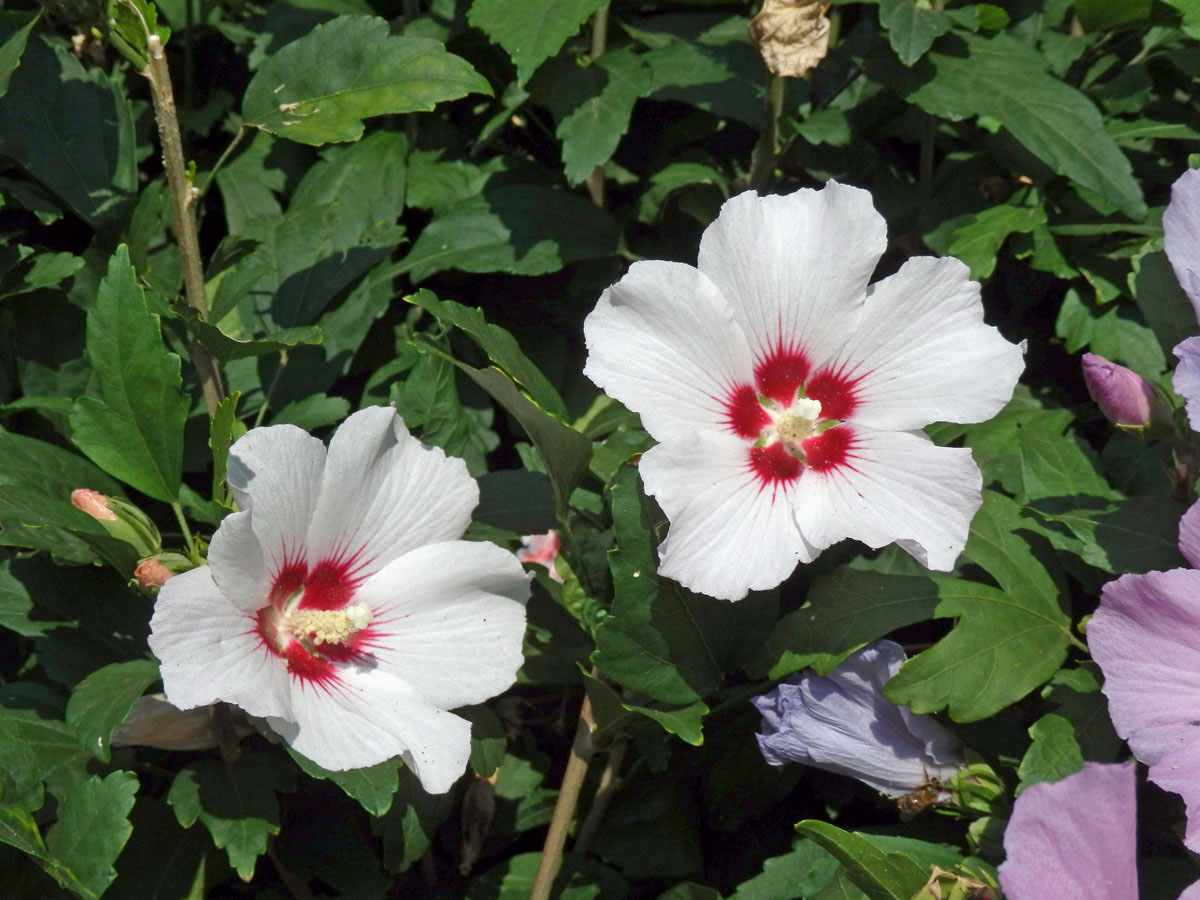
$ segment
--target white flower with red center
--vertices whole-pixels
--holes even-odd
[[[984,324],[980,290],[962,263],[952,258],[912,257],[896,274],[867,286],[886,244],[886,226],[864,191],[831,181],[823,190],[762,197],[747,192],[728,201],[702,238],[697,267],[662,261],[635,262],[621,281],[606,290],[584,324],[589,356],[584,374],[635,412],[659,444],[643,455],[639,467],[646,490],[656,498],[672,524],[660,549],[661,573],[696,591],[735,601],[752,589],[772,588],[830,544],[850,536],[876,548],[895,541],[931,569],[950,570],[965,543],[971,519],[981,502],[981,476],[968,449],[936,447],[919,429],[935,421],[974,422],[990,418],[1008,401],[1023,367],[1023,349]]]
[[[400,755],[429,792],[446,792],[463,772],[470,752],[470,722],[448,711],[485,700],[510,687],[520,666],[529,580],[512,554],[492,544],[460,541],[478,501],[478,488],[463,462],[414,439],[392,409],[375,407],[356,412],[342,424],[328,447],[296,427],[284,425],[253,429],[230,448],[229,483],[240,510],[226,518],[213,536],[207,565],[176,576],[162,585],[151,624],[150,646],[159,659],[167,698],[182,710],[224,700],[265,721],[303,755],[331,771],[366,767]]]

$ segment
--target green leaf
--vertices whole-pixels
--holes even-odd
[[[209,433],[209,444],[213,461],[213,475],[212,500],[228,506],[228,491],[225,481],[228,470],[229,448],[247,429],[236,417],[236,408],[241,395],[240,392],[233,392],[221,401],[210,422]]]
[[[99,396],[84,396],[77,401],[71,415],[72,442],[109,473],[155,499],[168,503],[175,501],[181,480],[183,427],[190,408],[189,399],[181,393],[180,359],[164,349],[158,316],[151,313],[129,260],[127,248],[122,244],[111,259],[94,304],[87,314],[87,353],[99,384]]]
[[[958,227],[954,232],[954,238],[947,251],[951,255],[955,256],[971,267],[971,279],[982,280],[991,275],[998,261],[1000,249],[1009,236],[1014,233],[1030,233],[1048,221],[1041,205],[1032,207],[1003,204],[976,213],[970,221]]]
[[[1077,498],[1059,501],[1040,500],[1027,507],[1047,525],[1039,528],[1033,520],[1030,525],[1048,538],[1055,547],[1078,555],[1085,563],[1109,573],[1120,574],[1185,567],[1187,563],[1178,549],[1178,521],[1187,508],[1184,504],[1165,497],[1139,496],[1112,503],[1098,503],[1089,509]],[[1066,526],[1067,534],[1054,525]]]
[[[558,392],[542,372],[523,352],[512,334],[500,326],[488,323],[481,309],[467,307],[450,300],[441,300],[430,290],[421,290],[403,299],[429,312],[444,326],[458,328],[468,335],[488,356],[489,360],[506,373],[523,388],[540,407],[560,419],[567,418],[567,410]]]
[[[1075,0],[1074,8],[1085,30],[1094,32],[1112,28],[1123,24],[1142,21],[1149,18],[1153,0]]]
[[[880,0],[880,23],[887,32],[889,44],[905,66],[912,66],[929,50],[936,38],[950,30],[953,22],[940,10],[921,8],[912,0]]]
[[[397,274],[408,273],[415,282],[449,268],[478,273],[502,271],[522,275],[538,275],[556,271],[569,263],[610,255],[616,251],[618,233],[611,215],[578,195],[535,184],[517,184],[487,188],[484,192],[439,211],[417,239],[408,255],[397,265]]]
[[[0,707],[0,722],[6,734],[16,733],[24,746],[31,751],[36,762],[36,772],[24,774],[45,783],[50,791],[60,798],[66,795],[88,778],[86,766],[92,755],[82,748],[73,729],[62,721],[41,718],[33,712]]]
[[[630,704],[622,704],[626,710],[640,714],[655,721],[667,732],[676,735],[685,742],[694,746],[700,746],[703,742],[702,722],[704,717],[709,711],[709,707],[701,700],[685,706],[668,708],[655,708]]]
[[[899,852],[885,853],[859,834],[844,831],[828,823],[815,820],[804,820],[796,825],[796,830],[816,842],[839,861],[853,884],[865,893],[870,900],[910,900],[926,883],[928,873],[905,855]]]
[[[401,769],[399,775],[399,788],[393,804],[387,814],[372,822],[372,831],[382,838],[384,867],[391,872],[403,872],[425,855],[439,827],[449,816],[455,805],[454,795],[450,793],[437,795],[427,794],[409,769]]]
[[[1157,339],[1166,359],[1170,361],[1173,348],[1184,339],[1197,332],[1196,314],[1187,296],[1181,288],[1167,257],[1153,242],[1147,245],[1143,252],[1133,258],[1130,287],[1138,307]]]
[[[7,92],[12,74],[18,67],[31,31],[40,18],[40,10],[23,25],[18,25],[16,18],[7,17],[0,21],[0,33],[3,37],[3,42],[0,46],[0,98]]]
[[[839,865],[833,857],[812,840],[799,838],[788,853],[766,859],[763,864],[761,873],[740,884],[728,900],[780,900],[784,897],[810,897],[833,877]]]
[[[1026,502],[1048,497],[1087,496],[1115,499],[1120,497],[1097,470],[1084,444],[1075,435],[1060,435],[1048,430],[1035,428],[1020,428],[1017,433],[1023,488],[1018,497]]]
[[[129,662],[112,664],[92,673],[75,688],[67,704],[66,720],[75,730],[82,746],[106,763],[111,759],[110,737],[113,731],[127,716],[134,703],[159,677],[158,665],[150,660],[134,660]]]
[[[928,56],[937,75],[908,95],[908,99],[932,114],[955,120],[985,115],[1002,123],[1013,136],[1054,170],[1113,203],[1130,218],[1138,222],[1146,215],[1146,206],[1128,160],[1104,129],[1100,113],[1086,96],[1045,72],[1046,61],[1037,51],[1013,36],[1001,33],[990,38],[960,32],[967,53],[964,57],[932,53]]]
[[[841,566],[816,581],[808,591],[804,607],[780,618],[766,645],[748,669],[757,677],[779,678],[813,664],[823,673],[827,672],[849,651],[886,635],[899,628],[931,619],[939,602],[938,585],[928,577],[886,574]]]
[[[350,411],[350,403],[343,397],[330,397],[323,393],[318,393],[290,403],[273,416],[271,420],[271,424],[291,424],[306,430],[312,430],[341,422]]]
[[[319,345],[322,341],[322,331],[315,326],[297,327],[276,331],[263,337],[250,340],[238,340],[226,334],[217,326],[200,319],[198,313],[191,307],[179,301],[173,308],[185,322],[189,330],[206,349],[221,363],[271,353],[280,353],[300,345]]]
[[[376,817],[385,815],[391,807],[399,784],[399,772],[403,764],[398,757],[373,766],[359,769],[336,771],[327,770],[288,746],[288,753],[305,773],[316,779],[328,780],[339,787],[350,797],[359,803],[368,814]]]
[[[12,74],[8,91],[0,100],[0,151],[15,161],[92,227],[121,216],[137,190],[134,120],[129,101],[120,85],[108,78],[100,67],[86,70],[75,56],[61,47],[52,49],[38,35],[28,42],[18,67]]]
[[[243,880],[249,881],[253,875],[257,858],[265,853],[269,836],[278,834],[280,829],[279,809],[276,791],[294,790],[294,773],[273,757],[259,753],[245,753],[229,768],[211,760],[203,760],[189,765],[177,774],[166,797],[180,824],[187,829],[199,821],[208,829],[216,847],[226,849],[230,862]]]
[[[1063,339],[1068,351],[1073,353],[1085,348],[1153,378],[1168,367],[1162,347],[1151,329],[1132,319],[1121,315],[1121,305],[1116,303],[1103,306],[1084,300],[1076,289],[1068,288],[1055,323],[1055,333]]]
[[[888,700],[925,714],[948,706],[951,719],[971,722],[991,715],[1019,699],[1050,678],[1065,659],[1070,622],[1058,604],[1058,586],[1018,532],[1023,527],[1017,504],[1002,495],[984,490],[982,507],[975,517],[965,552],[967,557],[986,570],[1001,587],[935,576],[941,599],[934,614],[939,618],[959,619],[952,632],[929,649],[909,660],[884,688]]]
[[[637,206],[637,218],[639,222],[648,223],[653,222],[660,215],[663,205],[672,194],[693,185],[701,185],[718,192],[722,198],[728,197],[728,181],[720,172],[711,166],[693,162],[674,162],[650,177],[650,186],[639,199]]]
[[[457,361],[430,343],[418,340],[417,345],[424,351],[438,355],[452,362],[473,381],[487,392],[521,424],[544,460],[554,489],[558,507],[565,509],[572,491],[586,471],[591,451],[591,442],[583,435],[556,417],[552,416],[528,398],[508,375],[497,368],[479,369]]]
[[[523,470],[496,470],[482,475],[478,480],[480,491],[480,502],[473,515],[475,521],[510,531],[518,535],[544,534],[556,525],[553,488],[545,474]]]
[[[98,900],[99,895],[76,877],[73,872],[46,849],[35,821],[25,810],[6,805],[0,805],[0,841],[16,848],[35,860],[41,868],[61,886],[83,900]]]
[[[606,53],[584,70],[591,75],[592,92],[558,123],[556,135],[562,142],[564,173],[569,183],[578,184],[590,175],[594,168],[610,159],[628,128],[634,104],[639,97],[648,93],[651,85],[650,70],[644,61],[627,46]]]
[[[19,721],[0,716],[0,799],[5,805],[14,806],[29,811],[38,811],[44,803],[43,781],[41,775],[41,763],[34,751],[22,738]]]
[[[120,572],[132,572],[139,555],[131,543],[110,536],[98,521],[74,508],[69,502],[48,498],[34,488],[0,485],[0,524],[4,524],[0,536],[0,543],[49,551],[55,555],[76,562],[91,562],[102,558]]]
[[[374,116],[430,110],[438,103],[474,92],[491,95],[490,85],[464,60],[447,52],[439,42],[430,39],[390,34],[388,23],[378,17],[345,15],[315,27],[308,35],[291,43],[269,58],[250,82],[243,101],[243,123],[301,143],[318,144],[359,140],[364,130],[363,120]]]
[[[46,834],[46,846],[82,883],[97,894],[103,893],[116,877],[115,862],[133,830],[128,818],[139,786],[137,777],[133,772],[115,771],[103,778],[92,776],[59,797],[58,819]]]
[[[608,555],[615,597],[609,614],[594,632],[597,649],[592,660],[605,676],[661,702],[677,706],[691,706],[723,684],[727,669],[743,664],[761,644],[776,617],[776,600],[770,595],[760,593],[735,604],[692,593],[671,582],[657,577],[657,531],[666,521],[642,492],[635,466],[621,466],[611,485],[615,545]]]
[[[47,630],[54,628],[63,623],[55,621],[35,621],[29,617],[34,608],[34,603],[26,587],[11,572],[11,560],[0,561],[0,627],[25,637],[34,637],[43,636]],[[0,794],[0,799],[4,798],[5,794]]]
[[[1032,784],[1045,781],[1057,781],[1082,769],[1084,761],[1079,745],[1076,740],[1074,727],[1071,722],[1059,715],[1051,713],[1041,717],[1028,730],[1032,741],[1018,768],[1019,784],[1017,794]]]
[[[544,61],[557,53],[568,39],[578,32],[585,20],[604,5],[607,0],[544,0],[540,2],[514,4],[505,0],[473,0],[467,15],[469,23],[482,31],[509,54],[517,68],[517,84],[524,84]]]
[[[507,739],[504,725],[493,711],[486,706],[479,705],[460,709],[456,713],[471,722],[471,743],[470,766],[472,771],[481,778],[490,778],[504,761],[507,749]]]

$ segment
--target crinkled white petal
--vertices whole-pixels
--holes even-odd
[[[803,536],[814,546],[821,548],[848,536],[876,548],[895,542],[930,569],[951,570],[966,543],[971,519],[981,504],[982,477],[968,449],[937,447],[922,433],[876,431],[862,426],[841,425],[854,431],[854,445],[848,450],[846,463],[824,472],[804,471],[795,498],[796,518]]]
[[[645,428],[660,442],[704,428],[721,429],[726,423],[726,404],[733,385],[753,385],[753,363],[749,345],[735,321],[730,305],[715,286],[696,268],[678,263],[651,261],[634,263],[620,281],[605,291],[583,325],[588,352],[584,374],[615,398],[641,415]]]
[[[231,604],[247,612],[254,612],[267,605],[272,584],[272,573],[268,569],[257,537],[254,532],[251,511],[232,513],[222,520],[209,545],[208,562],[213,579]]]
[[[493,544],[455,541],[421,547],[408,553],[367,579],[355,594],[356,601],[368,604],[373,612],[372,633],[379,635],[370,648],[380,670],[404,680],[427,702],[444,710],[484,701],[510,687],[523,660],[522,646],[530,578],[514,555]]]
[[[802,189],[790,195],[760,197],[750,191],[726,201],[716,221],[702,235],[698,265],[729,302],[759,359],[779,346],[802,348],[811,361],[829,359],[841,347],[846,335],[857,327],[868,282],[886,246],[886,225],[866,191],[831,181],[821,190]]]
[[[174,576],[163,585],[156,600],[148,643],[159,660],[166,697],[178,708],[187,709],[220,701],[231,702],[254,716],[284,715],[289,707],[289,677],[283,661],[269,652],[262,644],[255,627],[257,620],[231,604],[215,583],[208,565]]]
[[[656,446],[642,455],[638,468],[647,492],[655,497],[671,522],[669,533],[660,546],[660,574],[673,579],[692,590],[722,599],[739,600],[750,591],[775,587],[791,574],[798,562],[809,562],[823,545],[809,545],[799,533],[792,515],[794,483],[763,488],[749,467],[747,442],[717,433],[701,433]]]
[[[267,571],[274,576],[289,562],[303,557],[310,522],[316,505],[326,454],[325,445],[302,430],[289,424],[251,429],[230,448],[227,482],[241,510],[250,513],[250,525],[258,541]]]
[[[337,771],[372,766],[399,755],[418,777],[425,791],[444,794],[464,772],[470,752],[470,723],[458,716],[429,704],[410,686],[394,676],[380,670],[359,666],[340,666],[336,683],[325,686],[298,683],[293,693],[290,718],[268,717],[268,724],[299,752],[326,769]]]
[[[416,546],[461,537],[478,502],[478,487],[461,459],[447,456],[440,448],[426,446],[411,434],[391,407],[369,407],[349,416],[339,427],[331,441],[306,543],[310,562],[357,553],[355,573],[360,576],[378,570]]]
[[[897,273],[871,286],[859,324],[833,359],[819,362],[858,380],[854,393],[858,401],[850,420],[880,430],[914,430],[935,421],[976,422],[990,418],[1008,402],[1024,364],[1022,346],[1008,342],[995,328],[984,324],[980,287],[970,279],[967,267],[954,258],[919,257],[908,260]]]

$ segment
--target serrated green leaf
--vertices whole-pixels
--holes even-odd
[[[949,31],[952,26],[950,18],[938,9],[921,8],[912,0],[880,0],[880,23],[886,31],[889,43],[904,66],[911,66],[928,51],[937,37]]]
[[[845,831],[825,822],[814,820],[806,820],[796,824],[796,830],[817,843],[839,861],[850,880],[872,900],[910,900],[925,884],[929,874],[901,852],[884,853],[859,834]]]
[[[1130,288],[1139,310],[1154,333],[1167,360],[1171,359],[1170,353],[1178,343],[1197,332],[1196,314],[1187,296],[1182,289],[1165,254],[1152,244],[1142,253],[1133,258],[1130,279]]]
[[[136,142],[132,110],[123,88],[97,67],[87,71],[75,56],[62,47],[52,48],[38,35],[28,42],[18,67],[12,74],[8,91],[0,100],[0,151],[10,157],[92,227],[120,216],[133,198],[137,189]]]
[[[761,873],[741,883],[728,900],[779,900],[786,896],[808,897],[830,880],[839,866],[835,858],[810,839],[799,839],[788,853],[766,859],[763,864]]]
[[[376,17],[343,15],[315,27],[308,35],[285,46],[267,60],[248,85],[243,102],[244,123],[298,142],[317,145],[329,142],[356,141],[362,136],[364,119],[380,115],[432,110],[436,104],[472,93],[492,94],[489,84],[466,61],[447,52],[441,44],[430,39],[391,34],[387,21]]]
[[[35,860],[41,868],[62,887],[83,900],[98,900],[99,895],[76,877],[74,873],[47,850],[35,821],[25,810],[6,805],[0,805],[0,841],[16,848]]]
[[[605,53],[586,70],[594,73],[592,94],[557,124],[556,135],[562,142],[564,173],[569,183],[578,184],[588,177],[596,166],[602,165],[611,157],[629,126],[630,118],[636,100],[650,91],[651,73],[643,59],[627,46]]]
[[[316,393],[287,405],[272,417],[271,424],[291,424],[308,431],[335,424],[343,420],[350,411],[350,403],[343,397],[330,397],[323,393]]]
[[[441,300],[429,290],[422,290],[405,297],[406,301],[426,310],[444,326],[458,328],[474,340],[492,362],[520,384],[540,407],[560,419],[567,419],[566,408],[558,392],[546,376],[523,352],[512,334],[500,326],[488,323],[482,310],[468,307],[450,300]]]
[[[1138,222],[1146,215],[1146,206],[1129,161],[1105,131],[1099,110],[1083,94],[1045,72],[1046,60],[1032,48],[1012,35],[1000,34],[987,38],[967,33],[959,33],[968,53],[962,57],[933,53],[929,54],[936,76],[908,95],[908,99],[932,114],[956,120],[985,115],[1004,124],[1020,142],[1054,170],[1115,204],[1128,217]]]
[[[372,821],[372,831],[382,839],[384,867],[391,872],[404,872],[425,855],[437,830],[454,808],[454,794],[431,795],[426,793],[410,770],[401,768],[399,775],[399,788],[392,806],[386,815]]]
[[[948,706],[952,720],[971,721],[987,717],[1024,696],[1051,677],[1065,658],[1071,623],[1058,604],[1058,589],[1053,579],[1017,531],[1022,527],[1018,506],[1004,496],[985,490],[983,505],[973,521],[965,554],[995,578],[1000,588],[964,580],[935,577],[941,599],[934,614],[938,617],[959,619],[953,631],[929,649],[909,660],[884,688],[888,700],[925,714]]]
[[[504,726],[496,714],[486,706],[478,705],[457,710],[457,714],[471,722],[471,743],[470,766],[472,771],[481,778],[490,778],[497,770],[504,760],[507,749],[507,739]]]
[[[139,786],[138,778],[133,772],[115,771],[103,778],[93,776],[59,796],[58,818],[46,835],[46,846],[81,882],[98,895],[104,892],[116,877],[115,862],[133,830],[128,818]]]
[[[16,20],[10,17],[0,21],[0,33],[4,41],[0,46],[0,98],[7,92],[12,74],[19,64],[31,31],[40,18],[40,10],[23,25],[18,25]]]
[[[297,327],[279,330],[262,337],[249,340],[238,340],[225,333],[217,326],[202,320],[191,307],[177,304],[175,308],[186,323],[188,328],[205,348],[221,363],[239,359],[286,351],[300,345],[319,345],[322,341],[322,331],[316,326]]]
[[[1048,525],[1039,528],[1034,520],[1030,525],[1047,537],[1056,548],[1074,553],[1091,566],[1115,574],[1179,568],[1187,565],[1178,548],[1178,523],[1187,505],[1165,497],[1142,496],[1111,503],[1100,503],[1086,508],[1077,497],[1060,501],[1043,500],[1029,505],[1031,512]],[[1061,528],[1052,527],[1055,522],[1066,527],[1070,534],[1064,534]]]
[[[131,544],[110,535],[96,520],[74,508],[69,502],[48,498],[37,489],[20,486],[0,485],[0,544],[47,550],[56,556],[75,562],[91,562],[102,558],[120,572],[132,572],[139,554]]]
[[[1084,29],[1088,31],[1100,31],[1124,24],[1149,19],[1152,0],[1074,0],[1074,8]]]
[[[1080,748],[1075,738],[1075,729],[1071,722],[1059,715],[1051,713],[1041,717],[1028,730],[1032,741],[1018,768],[1019,783],[1017,794],[1032,784],[1045,781],[1057,781],[1082,769],[1084,761]]]
[[[814,664],[821,673],[827,672],[848,652],[861,645],[882,637],[899,628],[932,618],[938,603],[938,585],[928,577],[885,574],[842,566],[816,581],[808,591],[804,607],[780,618],[767,643],[748,670],[757,677],[778,678]]]
[[[209,431],[209,445],[213,461],[213,475],[212,500],[228,506],[228,490],[225,484],[228,468],[229,448],[247,429],[236,417],[236,410],[241,394],[235,391],[221,401],[210,422]]]
[[[699,185],[710,186],[712,190],[717,191],[724,197],[728,197],[728,180],[712,166],[691,162],[672,163],[650,177],[650,186],[637,202],[637,218],[640,222],[649,223],[655,220],[667,199],[674,193],[691,185]]]
[[[1037,428],[1020,428],[1017,433],[1021,465],[1022,490],[1018,498],[1025,502],[1051,497],[1088,496],[1117,500],[1121,495],[1111,487],[1097,470],[1083,443],[1073,435],[1063,435]]]
[[[623,704],[625,709],[642,715],[655,721],[667,732],[676,735],[682,740],[694,746],[703,745],[703,718],[709,711],[709,707],[701,700],[685,706],[669,708],[655,708],[630,704]]]
[[[106,763],[111,759],[110,737],[113,731],[127,716],[134,703],[159,676],[158,665],[150,660],[134,660],[129,662],[112,664],[94,672],[82,681],[73,691],[66,708],[66,722],[75,729],[82,746]]]
[[[559,270],[568,263],[611,255],[617,247],[617,230],[610,214],[579,196],[536,184],[518,184],[487,188],[484,192],[439,211],[415,242],[409,254],[397,265],[397,274],[408,273],[414,282],[446,269],[480,273],[500,271],[523,275],[538,275]]]
[[[151,497],[167,503],[175,501],[181,480],[183,427],[190,408],[190,400],[181,392],[180,359],[164,348],[158,316],[151,313],[128,257],[128,249],[122,244],[110,260],[105,278],[101,281],[97,298],[87,317],[88,357],[99,383],[99,395],[79,398],[71,414],[72,441],[101,468]]]
[[[57,796],[64,796],[89,777],[85,768],[92,755],[81,747],[74,730],[62,721],[41,718],[33,712],[0,707],[0,720],[7,732],[12,733],[14,728],[24,746],[30,750],[36,763],[36,778],[45,783],[48,789]]]
[[[513,4],[504,0],[473,0],[467,15],[469,23],[482,31],[509,54],[517,68],[517,84],[524,84],[542,63],[559,51],[568,38],[577,33],[585,20],[605,4],[606,0],[544,0],[538,3]]]
[[[306,774],[314,778],[330,781],[338,786],[350,797],[359,803],[368,814],[376,817],[385,815],[391,807],[399,784],[399,772],[403,764],[398,757],[373,766],[359,769],[336,771],[327,770],[288,746],[288,753]]]
[[[1002,204],[975,214],[970,221],[958,227],[947,252],[963,261],[971,268],[971,279],[982,280],[990,276],[995,269],[1001,247],[1012,233],[1030,233],[1047,222],[1045,211],[1041,205],[1033,207]]]
[[[1063,339],[1067,350],[1073,353],[1085,348],[1110,360],[1127,366],[1152,378],[1167,368],[1167,359],[1154,332],[1146,326],[1121,314],[1121,304],[1111,304],[1106,307],[1084,301],[1079,292],[1072,288],[1067,291],[1055,323],[1055,333]]]
[[[266,852],[268,838],[280,831],[279,806],[275,791],[294,789],[294,773],[273,757],[258,753],[245,753],[229,768],[208,759],[192,763],[177,774],[167,795],[167,802],[171,805],[180,824],[187,829],[199,821],[208,829],[216,846],[226,850],[230,863],[247,882],[253,875],[257,859]]]

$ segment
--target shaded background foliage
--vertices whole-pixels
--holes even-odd
[[[809,664],[824,672],[862,643],[891,634],[915,657],[888,686],[891,699],[939,715],[1015,789],[1127,754],[1108,721],[1098,679],[1075,630],[1112,576],[1181,564],[1174,535],[1196,474],[1192,447],[1152,445],[1111,429],[1086,399],[1076,358],[1085,349],[1129,366],[1170,392],[1171,348],[1198,326],[1162,252],[1161,212],[1199,134],[1200,16],[1185,0],[1018,0],[1007,3],[838,2],[830,53],[806,79],[787,79],[774,136],[766,70],[747,34],[747,3],[572,0],[409,0],[402,6],[366,0],[168,0],[157,5],[196,194],[209,320],[182,302],[183,274],[146,80],[90,28],[102,11],[81,0],[0,12],[0,754],[0,861],[7,897],[270,897],[527,896],[585,690],[596,716],[597,760],[585,786],[582,833],[559,881],[563,897],[810,898],[862,896],[833,855],[791,829],[800,818],[825,818],[921,865],[997,864],[1005,807],[982,819],[927,814],[908,824],[863,785],[814,770],[770,770],[758,755],[750,696]],[[603,289],[638,257],[694,261],[698,237],[725,199],[753,183],[779,193],[832,178],[870,189],[890,228],[881,277],[915,253],[956,254],[983,283],[988,320],[1028,346],[1026,375],[1009,407],[987,424],[930,426],[935,441],[971,446],[988,490],[958,571],[930,575],[902,553],[842,543],[777,589],[731,606],[650,577],[666,522],[625,461],[650,445],[637,420],[582,379],[582,321]],[[239,755],[110,746],[113,730],[158,676],[144,643],[152,598],[126,584],[140,554],[68,503],[72,488],[131,498],[155,520],[168,549],[183,550],[182,518],[202,544],[231,506],[222,483],[227,447],[248,426],[288,422],[323,433],[361,405],[393,403],[422,439],[465,458],[483,493],[471,536],[508,543],[555,526],[564,534],[563,585],[537,575],[523,673],[512,691],[475,710],[471,772],[449,796],[429,797],[397,763],[331,774],[256,733]],[[1172,897],[1197,874],[1177,841],[1178,799],[1145,786],[1141,806],[1143,898]],[[192,364],[199,344],[220,362],[229,396],[210,423]],[[606,767],[618,777],[609,807],[593,799]]]

